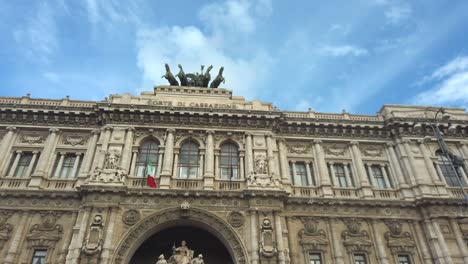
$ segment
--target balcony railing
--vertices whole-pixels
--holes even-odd
[[[23,178],[25,179],[19,178],[3,178],[1,179],[0,180],[0,188],[22,189],[26,189],[29,183],[30,179],[28,178]]]
[[[400,195],[398,191],[390,189],[374,189],[373,191],[376,199],[400,199]]]
[[[245,183],[242,181],[238,181],[220,180],[216,180],[215,182],[215,186],[216,190],[240,190],[244,188],[245,188]]]
[[[319,189],[316,187],[310,187],[294,186],[293,189],[293,194],[294,196],[303,197],[316,197],[320,196]]]
[[[464,194],[460,187],[447,187],[448,193],[451,198],[459,198],[463,199],[464,198]],[[468,191],[468,188],[466,188],[464,189]]]
[[[333,191],[335,197],[348,198],[359,198],[359,191],[353,188],[334,188]]]
[[[45,189],[65,190],[75,190],[76,180],[77,179],[48,179],[42,184],[42,188]]]
[[[203,179],[172,179],[171,182],[172,188],[175,189],[179,189],[196,190],[203,189]]]

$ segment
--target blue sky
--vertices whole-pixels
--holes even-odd
[[[322,112],[339,112],[343,109],[353,113],[375,114],[383,104],[414,104],[468,107],[468,0],[421,0],[405,1],[401,0],[285,1],[273,0],[183,1],[135,0],[131,1],[103,0],[72,1],[58,0],[0,0],[0,96],[22,96],[28,93],[37,98],[63,98],[68,95],[73,99],[100,100],[112,93],[138,93],[167,82],[160,77],[164,72],[164,63],[169,63],[175,73],[180,62],[187,72],[199,71],[200,65],[214,65],[213,75],[224,65],[225,87],[233,90],[235,95],[272,102],[281,109],[305,111],[309,108]]]

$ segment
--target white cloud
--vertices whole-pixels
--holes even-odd
[[[436,83],[429,90],[422,92],[415,96],[413,102],[417,104],[428,105],[446,105],[461,106],[468,107],[468,56],[463,57],[458,57],[441,67],[437,69],[429,76],[423,79],[426,80],[432,80]]]
[[[44,78],[51,82],[55,83],[59,83],[61,80],[61,76],[58,74],[54,72],[44,72],[43,75]]]
[[[339,57],[348,56],[352,56],[356,57],[368,55],[368,51],[365,49],[358,47],[350,45],[332,46],[328,45],[322,47],[318,49],[319,54],[326,56]]]
[[[57,26],[54,18],[55,14],[47,2],[41,2],[34,16],[30,17],[25,25],[21,25],[13,32],[15,40],[26,56],[33,60],[49,63],[51,57],[59,46],[57,38]]]
[[[217,75],[219,67],[224,66],[224,76],[226,80],[226,84],[220,86],[235,89],[237,94],[253,97],[259,89],[258,85],[265,77],[272,63],[271,57],[266,53],[259,51],[249,55],[248,59],[230,55],[226,50],[231,43],[218,38],[229,33],[233,37],[241,38],[256,31],[257,17],[250,12],[249,6],[252,2],[240,1],[229,1],[223,4],[211,4],[202,8],[200,14],[203,25],[211,30],[206,32],[195,26],[181,26],[146,28],[139,29],[137,33],[137,65],[143,71],[145,84],[168,83],[160,76],[165,73],[164,63],[168,63],[175,75],[178,71],[177,65],[181,63],[186,73],[200,71],[200,65],[211,65],[215,66],[211,72],[212,78]]]
[[[395,5],[391,7],[385,12],[385,16],[387,20],[387,23],[392,24],[399,24],[404,21],[408,19],[411,16],[412,12],[411,6],[407,5]]]
[[[347,24],[348,25],[338,24],[332,24],[329,29],[329,32],[333,32],[341,34],[345,36],[347,36],[351,31],[351,26]]]

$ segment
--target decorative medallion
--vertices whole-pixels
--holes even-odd
[[[126,211],[123,215],[122,219],[125,224],[130,226],[135,224],[141,219],[141,215],[140,215],[139,211],[132,209],[127,211]]]
[[[229,213],[227,217],[227,221],[228,221],[230,225],[236,228],[241,227],[244,223],[244,216],[241,212],[237,211],[233,211]]]

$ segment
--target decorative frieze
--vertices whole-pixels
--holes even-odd
[[[311,150],[311,144],[307,142],[287,142],[287,145],[288,153],[301,155],[302,154],[309,154]]]
[[[73,135],[63,135],[62,139],[62,143],[63,145],[72,146],[83,146],[87,143],[87,139],[85,136],[76,134],[71,134]]]
[[[40,144],[44,143],[46,136],[41,134],[34,133],[32,134],[24,134],[20,135],[19,140],[20,143],[25,144],[31,144],[29,145],[36,144]]]
[[[361,153],[362,153],[364,157],[379,158],[383,157],[384,155],[384,151],[383,146],[370,146],[364,145],[360,147]]]
[[[342,144],[337,144],[333,143],[335,144],[328,144],[324,146],[324,150],[326,155],[333,156],[345,156],[347,152],[347,148],[346,145]]]

